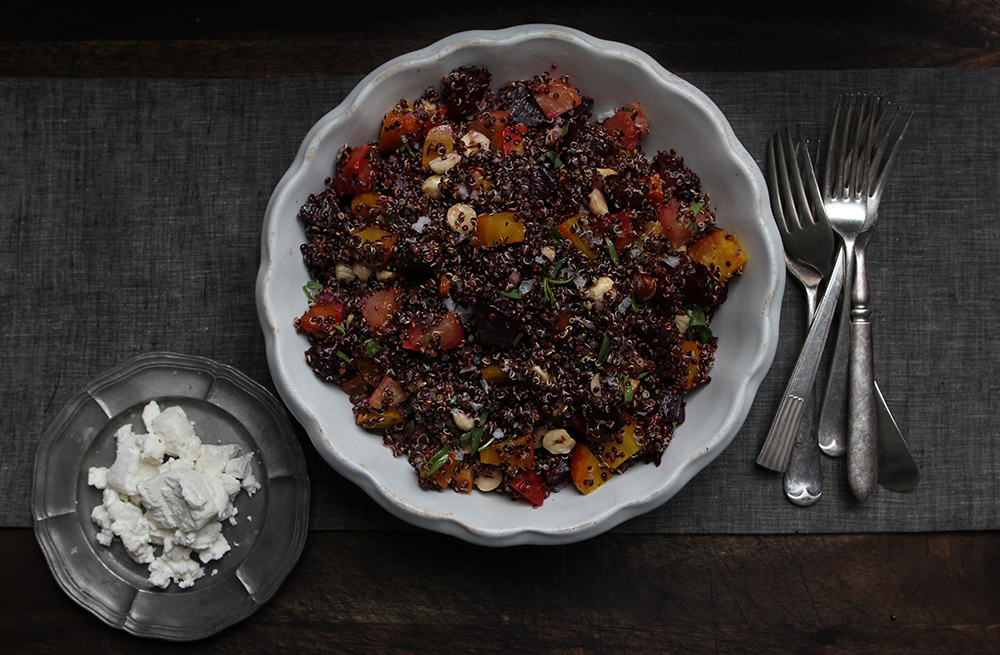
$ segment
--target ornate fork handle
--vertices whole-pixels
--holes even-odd
[[[777,471],[784,471],[788,464],[796,433],[801,422],[804,400],[811,391],[844,279],[844,249],[841,248],[824,294],[809,331],[774,421],[757,460],[758,465]]]
[[[852,491],[858,499],[865,500],[873,491],[877,482],[878,445],[874,380],[872,336],[865,267],[864,244],[865,238],[863,234],[855,254],[856,269],[853,283],[850,335],[849,371],[848,378],[850,415],[847,454],[848,480]]]

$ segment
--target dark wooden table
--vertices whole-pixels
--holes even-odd
[[[182,647],[188,652],[529,653],[651,652],[938,653],[1000,652],[1000,540],[995,532],[962,533],[777,536],[668,536],[605,535],[570,547],[485,549],[432,533],[312,532],[299,565],[273,599],[253,617],[209,639]],[[535,3],[526,8],[497,3],[465,8],[474,18],[458,18],[436,5],[379,6],[344,10],[331,3],[248,2],[184,3],[92,10],[87,3],[47,2],[6,3],[0,10],[0,76],[79,77],[253,77],[363,75],[385,61],[457,31],[534,22],[559,23],[640,47],[674,72],[935,67],[995,67],[1000,65],[1000,1],[811,2],[768,10],[749,2],[627,4]],[[138,639],[110,628],[73,603],[55,584],[30,529],[0,529],[0,557],[9,564],[0,581],[0,648],[6,652],[159,652],[179,650],[179,645]]]

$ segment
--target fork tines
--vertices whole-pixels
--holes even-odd
[[[855,190],[859,196],[873,196],[878,193],[895,158],[899,145],[912,117],[912,111],[907,117],[898,135],[893,136],[900,116],[901,107],[893,106],[890,119],[890,104],[881,97],[864,94],[840,96],[836,106],[829,147],[827,149],[823,188],[824,197],[846,197],[849,190]],[[883,155],[891,140],[893,145],[887,157]]]

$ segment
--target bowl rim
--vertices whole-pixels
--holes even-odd
[[[483,545],[546,544],[570,543],[598,535],[629,519],[656,508],[670,499],[729,445],[744,422],[759,387],[769,369],[776,352],[781,301],[785,280],[780,240],[772,218],[763,175],[716,104],[699,89],[669,71],[645,53],[629,45],[596,38],[578,30],[551,24],[528,24],[503,29],[462,31],[444,38],[424,48],[394,58],[369,73],[351,91],[343,101],[317,121],[304,138],[292,162],[277,185],[266,208],[262,236],[261,260],[256,289],[258,314],[264,334],[268,364],[277,391],[297,420],[301,423],[325,460],[337,471],[355,483],[388,512],[410,523]],[[314,413],[295,392],[279,358],[275,326],[265,300],[270,286],[273,252],[270,240],[279,217],[275,212],[290,184],[305,170],[316,143],[331,126],[358,110],[358,102],[372,86],[398,72],[444,59],[453,53],[473,45],[506,46],[541,37],[553,38],[624,58],[659,78],[694,101],[720,132],[734,160],[750,180],[750,187],[756,195],[754,210],[767,252],[756,258],[771,263],[769,293],[761,310],[764,324],[762,344],[737,388],[734,402],[719,432],[693,457],[684,462],[678,471],[646,497],[631,498],[623,504],[596,505],[591,519],[574,525],[545,528],[520,526],[499,529],[480,526],[450,514],[416,506],[386,490],[370,469],[345,458],[338,451],[328,452]]]

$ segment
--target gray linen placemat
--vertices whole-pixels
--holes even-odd
[[[136,355],[160,349],[203,356],[234,366],[272,390],[253,299],[263,213],[271,192],[311,125],[345,96],[357,79],[319,79],[189,81],[0,79],[0,298],[8,310],[0,353],[0,527],[30,527],[29,499],[34,454],[42,433],[69,397],[99,373]],[[998,287],[1000,156],[1000,71],[984,69],[839,72],[720,73],[684,75],[716,101],[761,167],[767,137],[784,124],[800,124],[806,133],[820,134],[829,122],[836,97],[843,92],[876,92],[916,113],[882,204],[880,223],[869,248],[877,378],[924,474],[920,486],[906,495],[880,489],[864,504],[852,502],[842,460],[823,459],[828,486],[821,502],[810,508],[793,507],[780,493],[780,477],[753,464],[805,333],[802,291],[790,279],[784,298],[779,351],[746,423],[730,447],[665,506],[616,529],[621,532],[758,533],[918,531],[1000,529],[1000,448],[991,419],[998,415]],[[300,430],[313,482],[312,527],[319,529],[407,529],[323,463]]]

